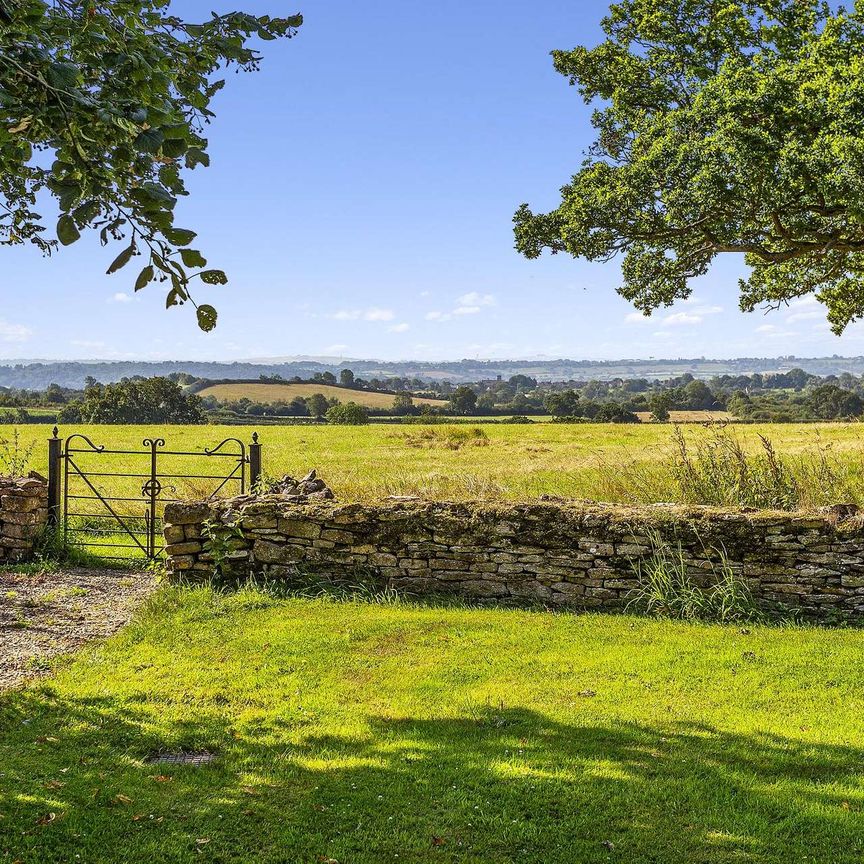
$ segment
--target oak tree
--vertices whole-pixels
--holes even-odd
[[[705,274],[717,255],[740,252],[750,270],[740,282],[740,308],[773,307],[812,293],[823,303],[835,334],[864,314],[864,33],[864,9],[845,10],[822,0],[624,0],[614,3],[602,24],[606,39],[595,47],[553,52],[555,68],[578,88],[586,103],[597,105],[591,120],[597,135],[579,170],[561,190],[561,204],[549,213],[535,213],[525,204],[515,214],[516,249],[531,259],[546,249],[602,262],[622,255],[620,294],[645,313],[690,295],[694,279]]]

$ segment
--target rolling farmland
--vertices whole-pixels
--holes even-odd
[[[214,384],[198,392],[202,398],[212,396],[221,401],[234,401],[244,398],[263,403],[288,402],[297,397],[307,398],[319,392],[329,399],[334,398],[343,403],[354,402],[365,407],[389,409],[393,407],[394,395],[316,383],[267,383],[250,381],[246,382]],[[447,401],[413,396],[415,405],[445,406]]]

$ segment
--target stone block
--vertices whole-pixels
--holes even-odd
[[[38,497],[32,496],[24,496],[9,494],[5,494],[0,497],[0,512],[29,512],[39,509],[40,503]]]
[[[510,592],[506,585],[500,583],[483,580],[467,580],[459,583],[460,593],[470,596],[489,598],[496,597],[506,597],[510,596]]]
[[[0,523],[23,525],[35,525],[41,522],[39,515],[39,511],[17,512],[8,511],[0,513]]]
[[[376,567],[392,567],[397,566],[399,562],[397,556],[387,553],[374,553],[368,555],[369,564]]]
[[[549,600],[552,596],[552,590],[547,586],[537,581],[528,581],[509,585],[510,594],[514,597],[532,600]]]
[[[267,564],[275,563],[280,564],[295,563],[303,559],[304,551],[302,547],[273,543],[267,540],[259,539],[254,542],[252,549],[254,559],[259,562]]]
[[[173,557],[174,556],[195,555],[203,550],[200,542],[196,541],[190,541],[188,542],[182,542],[166,545],[165,550],[166,554]]]
[[[322,534],[321,525],[310,520],[298,519],[291,519],[279,518],[278,523],[279,531],[288,536],[314,540],[320,538]]]
[[[320,531],[320,539],[330,541],[337,544],[350,545],[355,542],[355,535],[348,531],[332,529],[328,529]]]
[[[190,555],[173,556],[170,560],[171,569],[178,571],[190,570],[196,562],[194,557]]]
[[[182,542],[185,538],[185,533],[183,525],[165,525],[163,533],[164,538],[167,545]]]
[[[166,505],[164,513],[164,520],[166,524],[179,525],[199,524],[212,519],[215,514],[208,503],[204,502],[197,503],[170,503]]]

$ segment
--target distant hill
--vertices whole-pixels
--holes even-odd
[[[200,397],[213,396],[222,401],[246,398],[259,403],[289,402],[296,397],[307,397],[319,392],[328,399],[335,398],[343,403],[352,402],[370,408],[384,408],[389,409],[393,407],[394,395],[385,393],[371,392],[332,385],[313,383],[268,383],[253,381],[215,384],[197,391]],[[414,405],[424,405],[445,406],[447,402],[443,400],[413,397]]]
[[[346,360],[339,358],[302,358],[235,362],[181,361],[146,362],[142,361],[0,361],[0,386],[42,390],[53,382],[65,387],[81,388],[87,375],[105,384],[138,375],[146,377],[184,372],[198,378],[217,379],[256,379],[263,375],[310,379],[317,373],[330,372],[336,374],[343,368],[351,368],[358,376],[367,380],[394,376],[465,383],[523,374],[542,381],[601,380],[620,378],[666,379],[687,373],[701,379],[723,374],[750,374],[756,372],[785,372],[796,367],[821,376],[848,372],[859,376],[864,374],[864,357],[844,357],[802,358],[786,356],[777,358],[739,358],[724,360],[693,358],[601,361],[557,359],[513,360],[464,360],[443,362],[406,361]]]

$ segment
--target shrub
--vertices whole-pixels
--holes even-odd
[[[339,425],[366,425],[369,421],[369,413],[366,408],[353,402],[349,402],[342,404],[334,405],[328,409],[325,416],[328,423]]]

